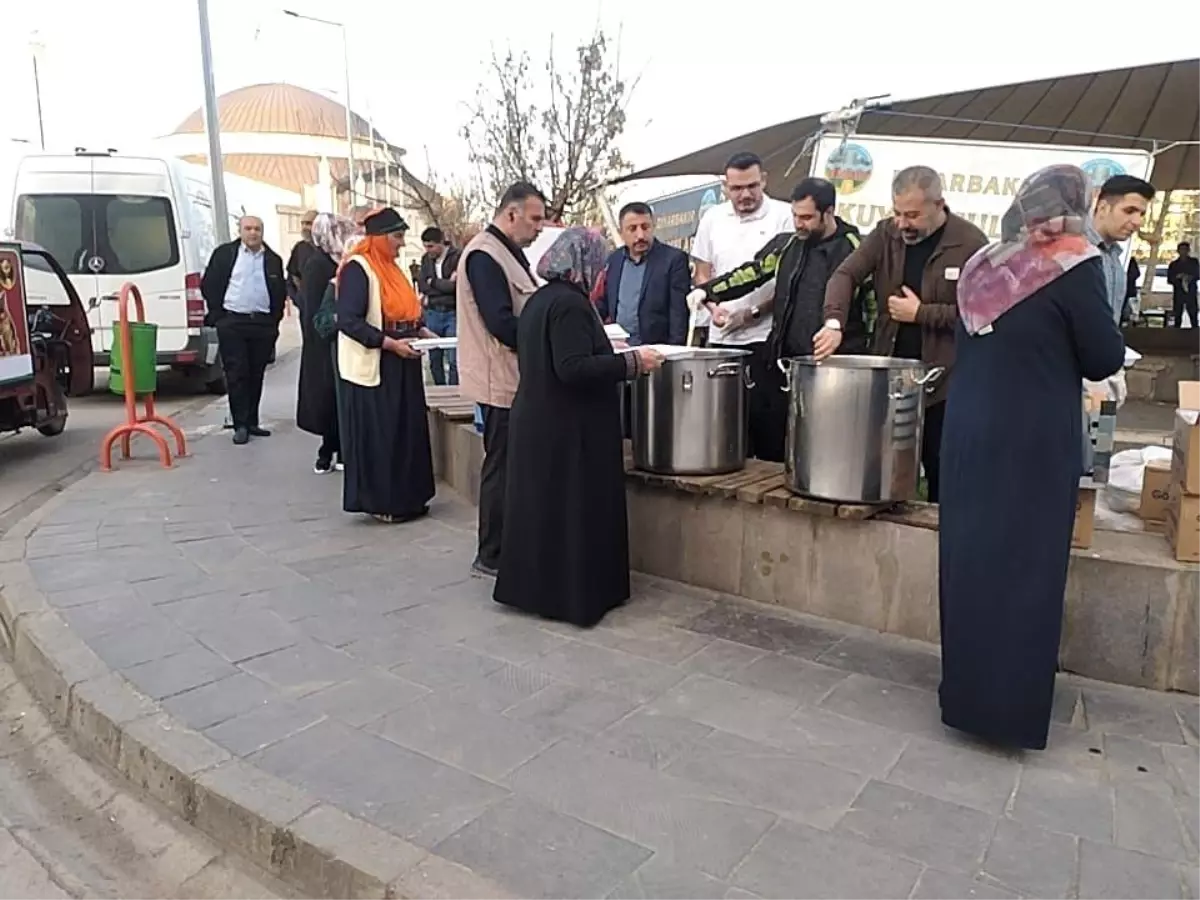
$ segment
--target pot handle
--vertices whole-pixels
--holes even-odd
[[[776,360],[776,365],[780,371],[784,376],[784,381],[780,388],[783,393],[790,393],[790,383],[791,361],[790,359],[781,358]]]
[[[932,391],[934,388],[934,382],[938,381],[946,372],[946,368],[942,366],[935,366],[922,376],[915,381],[916,386],[925,386],[927,391]]]
[[[742,367],[740,363],[730,362],[725,363],[721,363],[712,368],[708,369],[706,374],[710,378],[736,376]]]

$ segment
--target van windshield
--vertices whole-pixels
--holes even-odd
[[[77,194],[23,195],[17,203],[17,238],[42,245],[71,274],[135,275],[173,267],[179,264],[180,258],[172,206],[168,198],[146,196]]]

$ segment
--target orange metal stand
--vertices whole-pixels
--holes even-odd
[[[120,290],[118,301],[119,311],[119,336],[121,344],[126,421],[109,432],[102,441],[100,452],[100,463],[102,471],[111,471],[113,445],[120,438],[123,459],[131,459],[131,437],[136,433],[148,436],[157,446],[161,465],[165,468],[173,467],[172,457],[167,441],[153,428],[153,424],[161,425],[170,431],[175,439],[178,457],[187,456],[186,440],[182,430],[170,418],[158,415],[155,410],[154,393],[141,395],[145,410],[144,415],[139,415],[135,390],[135,377],[128,305],[130,294],[136,304],[137,322],[145,322],[144,305],[138,288],[132,283],[125,283]]]

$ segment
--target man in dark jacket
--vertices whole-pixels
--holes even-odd
[[[773,311],[773,324],[767,343],[772,361],[813,354],[813,336],[822,328],[825,287],[831,275],[860,243],[858,230],[835,215],[836,193],[833,183],[821,178],[805,178],[792,190],[791,201],[795,231],[776,235],[747,264],[701,285],[687,298],[690,306],[740,299],[774,278],[774,298],[758,307],[738,310],[728,315],[737,324]],[[769,446],[755,448],[758,458],[783,462],[785,449],[787,406],[779,367],[770,364],[764,373],[770,382],[764,395],[769,399]],[[854,292],[841,352],[861,353],[866,351],[872,295],[869,284]]]
[[[646,203],[634,202],[623,207],[619,214],[619,224],[624,247],[611,254],[607,262],[604,294],[597,304],[602,319],[619,324],[630,336],[627,342],[631,345],[648,344],[685,344],[689,316],[686,300],[690,283],[689,259],[683,251],[654,239],[655,222],[652,210]]]
[[[239,239],[219,246],[214,251],[202,276],[201,291],[207,306],[206,322],[216,327],[220,352],[226,377],[235,444],[246,444],[250,436],[267,437],[271,433],[260,426],[259,409],[265,371],[273,352],[286,302],[287,286],[282,259],[263,242],[263,222],[256,217],[246,216],[239,221]]]
[[[955,332],[958,324],[957,285],[963,266],[989,240],[977,226],[948,210],[943,198],[941,179],[933,169],[921,165],[899,171],[893,182],[893,217],[875,227],[859,248],[844,261],[829,280],[824,303],[825,324],[814,339],[814,355],[821,359],[836,351],[846,337],[852,298],[857,288],[871,279],[878,302],[878,316],[871,349],[874,354],[922,361],[927,365],[945,367],[947,372],[934,384],[927,399],[922,440],[922,460],[930,502],[937,502],[939,491],[939,452],[949,376],[955,357]]]
[[[461,253],[448,244],[442,230],[431,226],[422,233],[421,238],[425,252],[418,272],[417,287],[423,298],[426,326],[440,337],[455,337],[457,333],[456,322],[456,271]],[[432,377],[436,385],[458,385],[458,375],[455,350],[433,349],[429,354]]]

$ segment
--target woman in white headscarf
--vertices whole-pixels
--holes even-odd
[[[322,212],[313,222],[312,241],[316,248],[305,262],[301,275],[301,290],[298,296],[303,343],[298,389],[296,418],[298,427],[321,438],[313,471],[322,475],[342,466],[337,406],[336,382],[330,339],[322,337],[314,327],[314,318],[344,254],[361,229],[351,219]]]
[[[953,382],[948,397],[942,444],[939,544],[939,590],[943,677],[939,691],[943,723],[1000,745],[1030,749],[1045,748],[1050,720],[1072,532],[1082,465],[1081,380],[1103,381],[1123,366],[1124,343],[1109,306],[1099,251],[1085,236],[1089,196],[1087,175],[1073,166],[1053,166],[1035,173],[1023,184],[1002,223],[1002,240],[977,252],[964,267],[958,288],[959,324]]]

